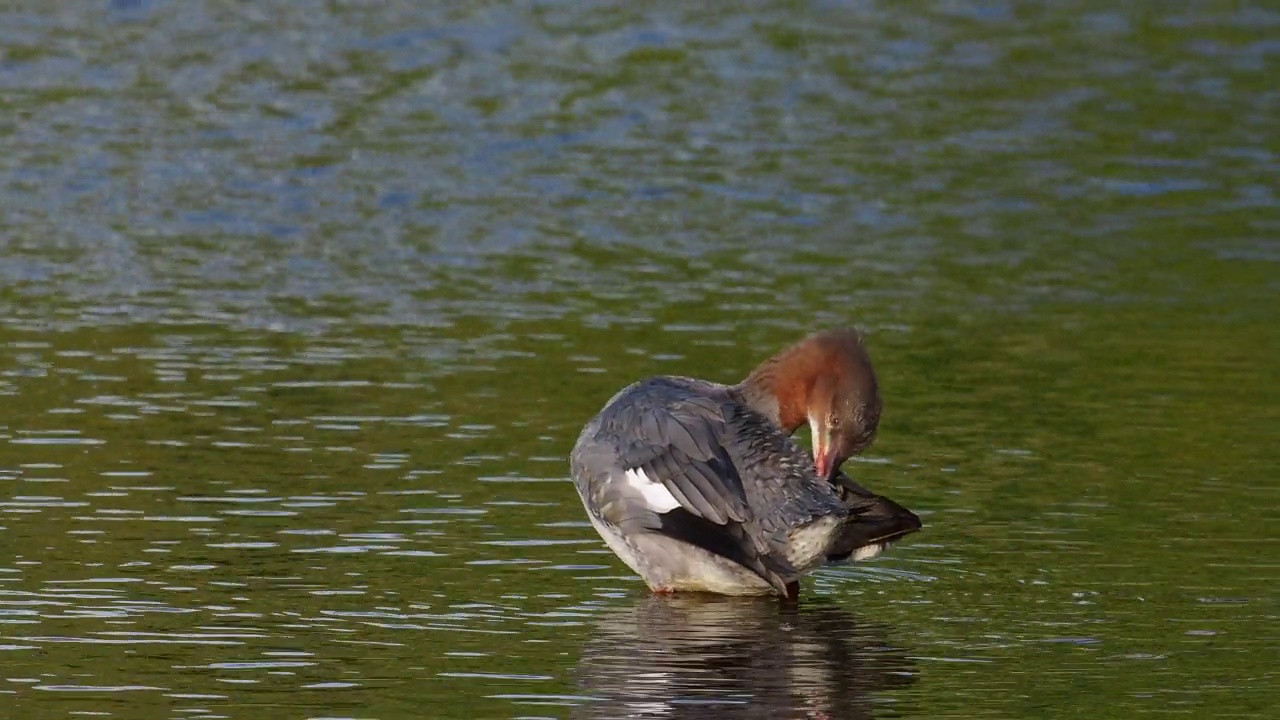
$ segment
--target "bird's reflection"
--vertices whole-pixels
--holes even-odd
[[[575,718],[820,718],[832,720],[872,717],[872,692],[913,683],[912,665],[901,649],[890,646],[885,627],[862,622],[840,607],[814,602],[788,607],[772,599],[715,598],[688,596],[648,596],[633,604],[607,611],[599,618],[597,633],[587,644],[576,672],[581,692],[596,699],[579,707]]]

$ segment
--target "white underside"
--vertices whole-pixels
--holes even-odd
[[[868,559],[877,556],[888,547],[889,543],[875,543],[859,548],[852,553],[849,559],[851,561],[859,561]]]
[[[759,595],[772,593],[772,586],[753,572],[729,560],[678,540],[654,533],[646,533],[626,538],[614,527],[587,512],[591,523],[612,551],[645,582],[650,589],[657,591],[707,592],[728,595]]]

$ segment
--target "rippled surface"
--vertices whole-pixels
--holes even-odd
[[[173,3],[124,2],[8,11],[0,35],[0,548],[0,705],[26,717],[799,717],[1267,716],[1278,703],[1276,545],[1280,244],[1276,109],[1280,14],[1258,2],[1210,10],[1081,2],[1053,4],[752,3],[732,13],[677,4],[548,4]],[[730,381],[810,328],[847,321],[866,327],[887,400],[881,435],[856,477],[922,513],[927,529],[874,561],[818,574],[798,612],[759,602],[650,597],[594,536],[566,479],[566,455],[582,423],[623,383],[664,371]]]

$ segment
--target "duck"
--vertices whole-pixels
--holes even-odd
[[[619,390],[583,428],[570,454],[571,477],[592,526],[612,551],[656,593],[696,592],[747,596],[775,593],[788,600],[798,599],[800,578],[822,566],[872,558],[897,540],[922,528],[918,515],[856,483],[842,469],[843,462],[873,444],[883,407],[873,366],[861,333],[850,327],[815,332],[764,361],[737,384],[729,385],[677,375],[649,377]],[[791,435],[806,423],[811,430],[811,451],[794,442]]]

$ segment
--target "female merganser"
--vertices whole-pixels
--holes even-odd
[[[584,428],[570,457],[574,482],[594,527],[612,550],[656,592],[700,591],[734,595],[762,595],[773,589],[791,600],[798,596],[798,578],[825,563],[872,557],[893,541],[920,528],[919,517],[892,501],[860,487],[839,470],[843,461],[872,444],[882,407],[870,359],[856,330],[842,329],[815,334],[764,362],[739,384],[728,386],[685,377],[663,376],[640,381],[620,391]],[[789,435],[807,421],[812,431],[813,456],[793,442]]]

